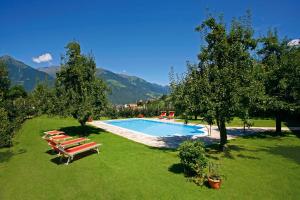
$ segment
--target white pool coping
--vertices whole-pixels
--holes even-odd
[[[187,136],[180,136],[176,135],[172,136],[155,136],[140,132],[129,129],[124,128],[110,124],[104,122],[107,121],[114,121],[127,120],[131,120],[142,119],[140,118],[131,118],[129,119],[124,119],[110,120],[100,121],[102,120],[97,121],[89,122],[90,125],[100,128],[112,133],[143,144],[154,147],[158,147],[175,148],[184,140],[189,139],[187,138],[194,139],[195,139],[208,136],[208,134],[203,125],[190,125],[190,124],[187,126],[195,126],[201,128],[203,128],[204,133],[198,134],[199,135]],[[183,123],[169,120],[167,120],[169,121],[156,119],[142,118],[144,120],[155,121],[165,123],[173,123],[183,125]]]

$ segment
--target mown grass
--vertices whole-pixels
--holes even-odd
[[[282,137],[272,137],[274,136],[241,138],[230,142],[228,150],[224,153],[220,153],[210,150],[208,154],[209,158],[222,165],[222,173],[227,177],[220,190],[216,191],[205,186],[200,187],[189,181],[184,177],[176,151],[171,150],[151,148],[101,130],[90,127],[86,133],[91,140],[102,143],[100,155],[90,154],[74,161],[68,166],[59,163],[55,155],[51,155],[46,142],[41,139],[42,132],[51,129],[64,129],[68,134],[75,135],[82,131],[76,121],[72,119],[67,119],[40,117],[28,121],[22,126],[15,139],[15,145],[11,148],[0,149],[0,199],[182,199],[291,199],[298,199],[300,195],[300,139],[294,135],[289,135]]]
[[[276,124],[275,119],[269,118],[254,118],[250,120],[253,122],[253,126],[256,127],[275,127]],[[235,117],[226,125],[229,127],[243,127],[243,122],[240,118],[236,117]],[[282,127],[286,127],[291,126],[293,127],[296,126],[300,127],[300,122],[295,120],[295,121],[287,123],[288,122],[282,122]],[[206,124],[208,123],[201,119],[193,120],[195,119],[191,119],[187,121],[190,123],[199,124]],[[175,121],[184,122],[184,119],[175,119],[177,120]]]

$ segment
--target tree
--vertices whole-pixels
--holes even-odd
[[[2,63],[0,63],[0,122],[1,120],[0,127],[0,147],[8,146],[12,146],[12,139],[14,132],[30,114],[31,116],[33,112],[31,101],[23,87],[24,86],[17,85],[10,88],[10,82],[8,76],[8,72],[5,65]]]
[[[204,34],[204,38],[206,43],[201,49],[201,51],[198,57],[200,61],[199,66],[200,70],[205,71],[207,78],[210,90],[210,94],[204,93],[203,98],[207,98],[211,108],[205,110],[208,115],[216,120],[220,133],[220,146],[222,150],[227,141],[226,121],[227,123],[235,116],[242,113],[244,116],[252,105],[263,95],[263,90],[259,81],[253,78],[253,74],[255,70],[255,61],[251,55],[251,51],[256,48],[256,41],[253,37],[253,32],[250,21],[250,17],[249,13],[246,17],[238,19],[234,19],[229,30],[227,30],[225,25],[222,21],[222,19],[218,20],[211,16],[206,19],[196,30]],[[255,83],[256,88],[248,87]],[[198,77],[203,80],[203,75]],[[251,91],[250,95],[247,94]]]
[[[6,110],[4,108],[0,107],[0,119],[1,123],[0,124],[0,147],[11,146],[12,142],[12,132],[10,122],[8,118],[8,114]]]
[[[38,115],[45,114],[61,114],[57,111],[60,110],[61,110],[58,105],[58,98],[56,98],[56,96],[55,89],[51,88],[46,84],[38,84],[33,91],[31,95],[32,98],[34,103],[35,110]]]
[[[277,30],[270,30],[266,36],[260,39],[262,47],[258,52],[261,57],[265,72],[265,83],[264,81],[267,97],[268,95],[266,109],[275,115],[276,121],[276,132],[281,133],[281,123],[285,114],[293,112],[299,112],[300,80],[300,51],[299,47],[288,47],[286,39],[280,41],[277,34]]]
[[[189,101],[190,103],[189,98],[186,88],[186,81],[184,76],[181,78],[175,77],[174,75],[173,68],[171,68],[170,77],[170,86],[171,96],[170,94],[173,104],[174,108],[175,106],[176,113],[183,115],[187,124],[188,120]]]
[[[9,90],[10,82],[8,76],[8,72],[5,65],[1,61],[0,63],[0,122],[1,120],[0,127],[0,147],[9,146],[10,146],[12,142],[11,141],[12,134],[11,133],[11,127],[8,116],[8,113],[5,108],[7,94]]]
[[[106,87],[103,81],[96,78],[96,64],[92,56],[88,56],[81,54],[80,44],[76,42],[70,42],[66,47],[66,55],[62,58],[62,62],[61,71],[57,73],[56,87],[58,98],[61,99],[63,104],[64,104],[65,112],[70,113],[73,117],[77,119],[82,126],[84,126],[89,117],[93,115],[93,113],[102,109],[103,109],[106,104]]]
[[[18,98],[25,98],[27,97],[27,93],[22,85],[17,85],[13,86],[9,89],[8,94],[8,98],[12,100],[14,100]]]
[[[8,72],[4,63],[0,62],[0,101],[4,99],[9,89],[10,83],[10,81],[8,77]]]

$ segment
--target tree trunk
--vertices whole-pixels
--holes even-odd
[[[220,133],[220,150],[224,151],[222,150],[224,150],[224,146],[227,142],[227,133],[226,128],[225,119],[220,119],[218,125],[218,126]]]
[[[197,115],[196,116],[195,114],[194,119],[197,120]]]
[[[86,122],[82,120],[79,120],[79,122],[81,125],[81,127],[85,127],[85,124]]]
[[[276,133],[281,133],[281,124],[282,118],[281,117],[281,113],[277,113],[276,116]]]

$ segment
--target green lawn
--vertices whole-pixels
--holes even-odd
[[[100,155],[93,154],[74,161],[68,166],[59,164],[55,156],[48,153],[49,147],[41,138],[42,132],[46,130],[63,128],[68,133],[73,135],[79,131],[77,122],[72,119],[67,119],[41,117],[26,121],[15,138],[15,144],[12,148],[0,149],[0,199],[129,199],[255,199],[298,199],[300,195],[300,139],[294,135],[290,135],[283,137],[256,137],[242,138],[229,142],[230,150],[225,153],[216,153],[212,150],[209,154],[210,159],[215,160],[222,165],[222,172],[227,176],[220,191],[216,191],[205,187],[200,187],[189,181],[183,176],[176,151],[156,149],[145,146],[97,129],[89,128],[89,139],[103,144]]]
[[[254,118],[250,120],[252,120],[254,128],[255,127],[275,127],[275,119],[269,118]],[[232,121],[229,123],[227,123],[227,126],[230,127],[243,127],[243,123],[241,119],[237,117],[234,117]],[[300,126],[300,122],[296,121],[292,122],[289,122],[289,124],[285,122],[282,122],[282,127],[293,126]],[[204,121],[199,119],[197,120],[192,119],[187,122],[191,123],[202,124],[208,124]],[[183,122],[185,121],[182,119],[176,119],[176,121]]]

